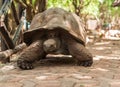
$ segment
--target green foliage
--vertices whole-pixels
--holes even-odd
[[[114,0],[76,0],[77,1],[76,6],[79,7],[80,5],[80,14],[85,15],[90,15],[95,18],[100,18],[101,16],[101,15],[105,17],[103,18],[109,19],[111,17],[120,16],[120,7],[113,7],[111,6]],[[47,0],[47,4],[46,2],[47,8],[55,7],[59,7],[64,9],[68,11],[75,12],[76,10],[74,7],[73,2],[74,0]],[[32,5],[34,8],[34,4],[39,0],[32,0]],[[29,0],[28,0],[26,1],[31,1]]]
[[[105,9],[106,13],[107,14],[112,15],[110,16],[120,15],[120,10],[119,12],[120,8],[118,7],[112,7],[112,4],[114,0],[104,0],[104,3],[102,3],[103,8],[107,8]]]
[[[73,9],[72,0],[48,0],[47,5],[48,8],[55,7],[59,7],[69,11],[73,11]]]
[[[83,4],[82,2],[83,8],[79,10],[81,10],[81,14],[89,14],[94,16],[98,16],[99,18],[101,11],[100,9],[103,8],[103,11],[107,12],[105,13],[113,16],[116,15],[120,15],[120,10],[119,12],[120,8],[118,7],[113,8],[111,5],[112,4],[114,0],[83,0]],[[75,11],[72,1],[73,3],[73,0],[47,0],[47,8],[55,7],[59,7],[69,11],[73,11],[71,12]],[[38,0],[32,0],[32,4],[34,5],[34,3]],[[79,4],[79,0],[77,0],[77,6],[79,6],[80,2]],[[89,1],[90,3],[87,5],[86,5]]]
[[[88,4],[90,5],[85,6],[82,11],[82,13],[91,14],[89,15],[98,16],[99,14],[99,1],[97,0],[91,0],[92,1]],[[86,2],[90,0],[87,0],[83,2],[85,3],[84,4],[88,3]]]
[[[83,5],[83,9],[81,9],[82,11],[82,13],[87,14],[89,14],[95,16],[99,16],[100,12],[100,7],[104,8],[104,12],[105,10],[108,14],[115,15],[117,11],[118,15],[120,12],[120,10],[119,12],[120,8],[116,7],[117,8],[114,8],[110,5],[112,4],[114,0],[91,0],[92,1],[89,0],[83,0],[84,1]],[[72,2],[74,0],[48,0],[47,6],[48,8],[55,7],[60,7],[65,9],[69,11],[74,11],[73,5]],[[84,5],[86,5],[86,3],[90,2],[89,1],[91,2],[86,6],[85,7]],[[76,4],[79,5],[79,3]]]
[[[32,4],[36,4],[34,3],[38,0],[32,0]]]

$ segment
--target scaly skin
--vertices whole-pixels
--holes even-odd
[[[93,57],[91,53],[90,53],[88,49],[86,49],[84,45],[80,43],[73,38],[71,38],[73,37],[68,34],[64,34],[66,35],[62,38],[66,41],[67,41],[68,50],[69,52],[73,57],[74,58],[78,59],[77,60],[77,64],[83,66],[88,67],[86,66],[91,66],[93,62]]]
[[[46,57],[44,56],[46,55],[42,47],[42,41],[40,40],[38,40],[32,43],[32,44],[22,51],[18,58],[17,63],[18,67],[20,67],[22,69],[26,70],[33,69],[32,63],[36,60],[38,60],[40,58]]]

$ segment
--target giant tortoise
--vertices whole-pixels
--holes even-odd
[[[61,54],[70,55],[74,58],[76,58],[78,65],[87,66],[91,66],[93,62],[93,58],[91,53],[85,48],[86,40],[86,33],[85,28],[82,22],[79,17],[75,14],[70,12],[68,12],[60,8],[51,8],[49,9],[44,11],[44,12],[36,14],[31,23],[30,29],[24,32],[23,36],[24,38],[24,42],[29,46],[21,52],[18,58],[17,63],[18,67],[19,67],[22,69],[32,69],[33,67],[33,62],[40,59],[44,59],[45,58],[47,54]]]

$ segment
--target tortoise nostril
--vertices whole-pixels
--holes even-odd
[[[46,40],[43,44],[43,47],[46,52],[51,52],[56,50],[57,48],[57,43],[55,39],[50,39]]]
[[[55,48],[56,46],[52,44],[51,43],[50,48]]]
[[[52,46],[51,44],[49,48],[53,48],[53,44]]]

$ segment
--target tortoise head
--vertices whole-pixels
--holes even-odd
[[[60,45],[60,38],[58,36],[58,32],[54,31],[48,31],[46,35],[46,38],[48,39],[44,40],[43,44],[43,48],[46,53],[53,53],[57,51],[58,49],[59,51]]]

